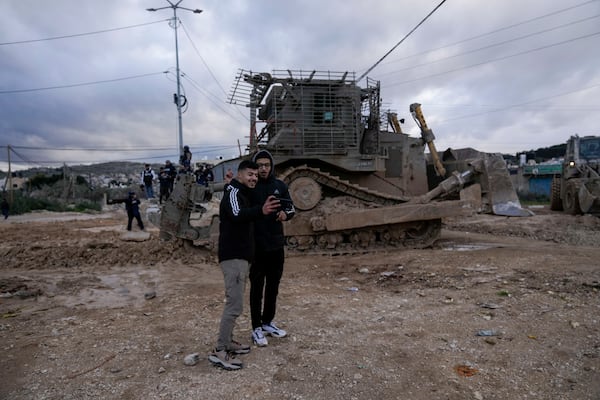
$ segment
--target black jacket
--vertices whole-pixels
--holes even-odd
[[[135,215],[139,215],[139,206],[141,202],[138,198],[134,198],[130,195],[124,202],[128,214]]]
[[[282,221],[277,221],[277,213],[273,213],[260,220],[255,222],[255,240],[257,249],[264,251],[274,251],[283,248],[285,244],[285,240]],[[270,195],[290,200],[290,203],[282,203],[282,209],[287,213],[287,220],[290,220],[295,214],[295,209],[291,200],[287,186],[284,182],[278,179],[274,175],[274,168],[272,167],[271,172],[267,179],[259,179],[255,188],[252,192],[252,203],[258,205],[262,205]],[[255,163],[257,158],[269,158],[273,166],[273,159],[271,154],[265,150],[261,150],[252,158]]]
[[[252,262],[254,258],[254,221],[262,217],[262,205],[253,205],[251,201],[251,190],[234,179],[226,187],[220,205],[220,216],[218,254],[219,262],[234,259],[242,259]]]

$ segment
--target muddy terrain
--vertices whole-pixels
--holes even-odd
[[[149,238],[140,233],[125,235],[125,214],[117,209],[94,215],[40,213],[13,217],[0,222],[0,399],[345,399],[408,399],[413,400],[458,399],[600,399],[600,219],[589,216],[574,217],[537,208],[529,219],[481,216],[444,221],[443,237],[432,248],[347,255],[290,255],[286,262],[276,322],[290,333],[288,337],[270,340],[268,346],[243,355],[244,369],[230,372],[211,366],[206,357],[214,345],[224,301],[222,275],[213,254],[158,239],[158,231],[148,223]],[[234,332],[239,341],[250,342],[250,313],[247,306]],[[184,356],[199,352],[199,362],[192,366],[183,365]]]

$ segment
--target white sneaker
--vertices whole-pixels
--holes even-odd
[[[268,342],[263,333],[262,327],[261,329],[260,327],[253,330],[252,333],[253,342],[259,347],[264,347],[268,345]]]
[[[270,335],[274,337],[281,338],[286,336],[287,334],[288,333],[284,330],[279,328],[272,322],[271,323],[262,325],[262,330],[265,334]]]

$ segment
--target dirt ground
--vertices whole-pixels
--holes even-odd
[[[124,212],[114,211],[92,216],[44,213],[13,217],[0,222],[0,399],[9,399],[379,399],[579,399],[600,399],[600,219],[591,216],[575,217],[538,208],[530,219],[483,216],[444,221],[443,237],[432,248],[339,256],[289,255],[280,291],[277,323],[289,332],[288,338],[271,339],[267,348],[256,348],[242,357],[244,369],[230,372],[211,366],[206,357],[214,345],[224,301],[222,275],[214,257],[204,252],[159,241],[157,229],[148,226],[149,240],[138,234],[126,241]],[[240,341],[250,342],[250,313],[247,306],[234,332]],[[200,361],[194,366],[183,365],[184,356],[199,352]],[[492,336],[476,336],[481,331],[491,331]]]

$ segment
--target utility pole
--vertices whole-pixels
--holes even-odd
[[[180,0],[174,3],[170,0],[165,0],[170,4],[168,6],[157,8],[148,8],[145,10],[152,12],[169,8],[173,9],[173,17],[169,24],[174,29],[175,33],[176,64],[176,70],[177,92],[174,96],[174,100],[177,107],[178,117],[178,141],[180,158],[183,155],[183,145],[182,118],[182,108],[187,101],[184,96],[182,99],[181,92],[179,63],[178,44],[178,37],[177,30],[178,26],[177,9],[187,10],[198,14],[203,12],[199,9],[192,9],[179,6],[179,4],[184,0]]]

